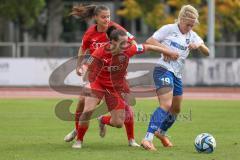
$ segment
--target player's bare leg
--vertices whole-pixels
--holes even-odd
[[[64,141],[66,142],[70,142],[75,139],[76,135],[77,135],[77,131],[79,123],[79,118],[82,112],[83,112],[84,106],[84,97],[82,96],[80,96],[79,99],[77,106],[77,108],[75,114],[75,128],[64,137]]]
[[[135,141],[134,134],[134,114],[132,109],[130,105],[129,107],[128,104],[125,108],[125,119],[124,123],[128,139],[128,145],[131,147],[140,147],[140,145]]]
[[[172,102],[173,92],[171,88],[162,88],[157,91],[157,93],[159,101],[160,107],[157,107],[152,116],[151,117],[148,128],[148,130],[145,137],[142,141],[141,145],[144,149],[148,150],[152,150],[152,151],[156,150],[156,149],[153,144],[153,140],[155,133],[159,128],[163,119],[167,113],[167,111],[171,108]]]
[[[181,106],[182,96],[173,96],[172,105],[170,109],[169,110],[170,113],[177,117],[177,116],[180,112]],[[161,134],[160,132],[155,132],[155,136],[159,139],[160,139],[160,140],[164,147],[172,147],[173,145],[169,139],[165,134]]]
[[[83,139],[87,130],[88,130],[89,124],[90,119],[93,112],[95,108],[100,101],[101,100],[95,97],[86,97],[85,100],[85,104],[83,112],[80,117],[79,122],[78,130],[77,133],[77,137],[76,141],[72,146],[72,148],[74,148],[78,149],[82,148]]]

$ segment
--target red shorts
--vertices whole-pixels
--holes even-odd
[[[119,109],[125,109],[126,105],[127,105],[123,96],[121,95],[125,93],[123,90],[116,90],[115,88],[107,86],[104,86],[101,82],[97,81],[95,81],[91,83],[90,84],[92,91],[92,93],[100,99],[102,99],[105,95],[105,100],[108,107],[109,112],[110,111],[114,109],[116,110]],[[124,90],[128,88],[128,85],[127,87],[125,86],[126,88]]]

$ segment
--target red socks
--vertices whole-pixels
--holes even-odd
[[[103,124],[110,125],[110,122],[111,116],[102,116],[101,121]]]
[[[85,134],[88,129],[88,126],[86,125],[80,125],[78,126],[77,135],[77,140],[83,141],[83,138]]]
[[[129,140],[134,139],[134,117],[132,109],[128,106],[125,109],[125,119],[124,123],[128,139]],[[102,116],[101,121],[104,124],[109,125],[111,126],[110,122],[111,116]]]
[[[129,140],[134,139],[134,117],[132,109],[131,110],[130,106],[126,106],[125,111],[125,119],[124,123],[128,139]]]
[[[75,114],[75,129],[78,130],[79,122],[79,120],[81,113],[80,111],[76,111]]]

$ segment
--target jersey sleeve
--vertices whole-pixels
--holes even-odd
[[[204,42],[200,36],[197,36],[199,35],[195,32],[193,32],[193,34],[192,38],[191,43],[193,43],[197,45],[200,45],[204,43]]]
[[[131,57],[137,54],[141,54],[145,52],[145,46],[142,44],[135,44],[131,45],[131,47],[127,50],[127,54],[130,58]]]
[[[152,36],[152,38],[156,39],[159,43],[160,42],[166,38],[170,32],[170,27],[168,25],[164,25],[166,26],[163,26],[155,32]]]
[[[98,55],[99,52],[98,51],[97,52],[98,48],[89,58],[87,62],[88,68],[88,78],[89,82],[94,82],[98,76],[101,71],[103,66],[103,62],[102,61]]]
[[[90,47],[90,42],[88,34],[84,34],[82,41],[82,53],[85,54],[87,49],[91,48]]]

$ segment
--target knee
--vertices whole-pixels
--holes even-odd
[[[172,107],[171,110],[172,113],[177,115],[178,114],[181,112],[181,108],[180,105],[176,105]]]
[[[79,118],[79,120],[80,122],[89,121],[91,117],[92,113],[91,111],[87,112],[89,111],[85,112],[83,112]]]
[[[171,101],[164,103],[160,104],[160,106],[166,110],[170,110],[170,109],[172,106],[172,102]]]
[[[127,107],[126,106],[125,113],[125,121],[129,119],[133,119],[134,114],[131,108]]]
[[[123,127],[123,123],[125,123],[121,120],[113,120],[112,123],[113,126],[117,128],[122,128]]]

